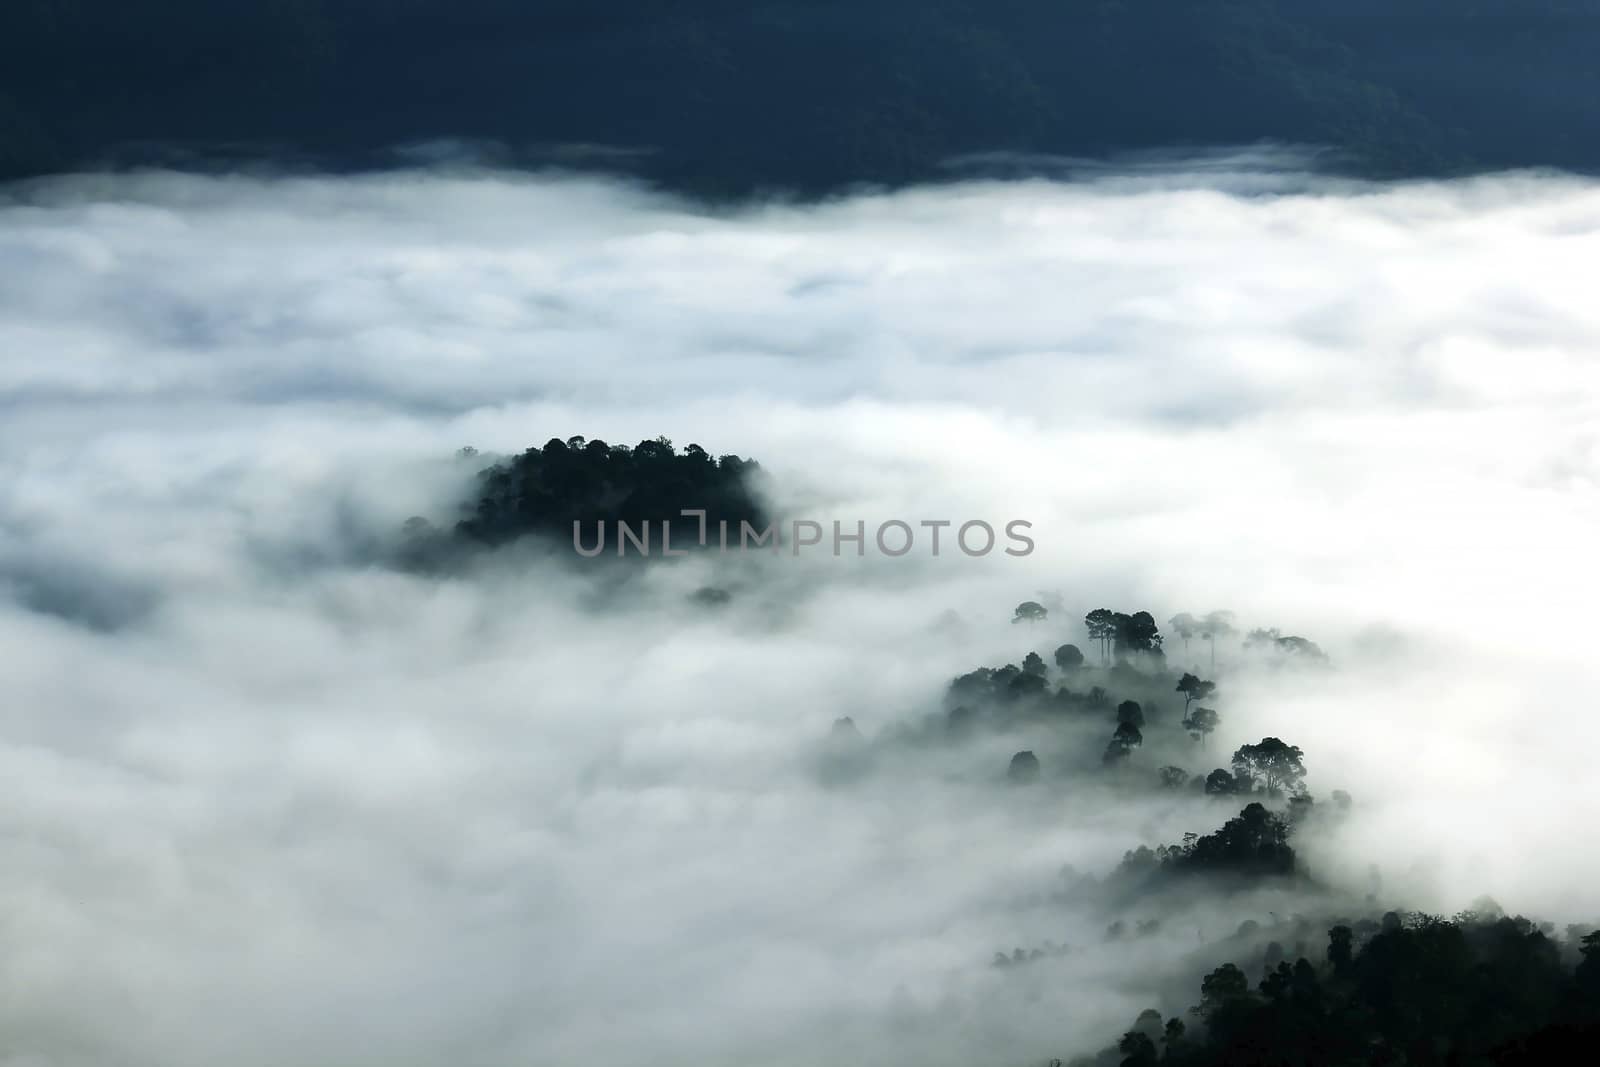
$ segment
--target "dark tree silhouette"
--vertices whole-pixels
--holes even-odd
[[[1054,651],[1054,659],[1058,668],[1064,671],[1071,671],[1082,667],[1085,659],[1083,653],[1077,646],[1070,644],[1063,644]]]
[[[1193,1012],[1203,1019],[1211,1019],[1230,1004],[1248,996],[1250,989],[1249,980],[1236,965],[1227,962],[1203,978],[1201,989],[1201,1002]]]
[[[1544,930],[1525,918],[1461,916],[1456,919],[1389,913],[1380,923],[1338,924],[1329,929],[1325,964],[1268,953],[1263,978],[1253,987],[1241,966],[1225,962],[1201,981],[1199,1002],[1190,1012],[1204,1024],[1193,1036],[1168,1024],[1162,1063],[1178,1067],[1231,1067],[1248,1064],[1294,1067],[1349,1067],[1359,1064],[1421,1067],[1537,1067],[1593,1062],[1600,1047],[1600,1001],[1583,990],[1593,933],[1583,941],[1583,961],[1569,971],[1568,955]],[[1147,1037],[1151,1029],[1142,1016],[1139,1023],[1097,1062],[1118,1063],[1117,1055],[1147,1056],[1150,1050],[1131,1036]]]
[[[1129,700],[1121,702],[1116,711],[1118,723],[1131,725],[1142,730],[1145,725],[1145,717],[1141,705],[1137,702]]]
[[[1026,622],[1031,624],[1046,620],[1048,616],[1047,610],[1039,603],[1032,601],[1028,601],[1020,604],[1016,607],[1012,623]]]
[[[586,538],[596,538],[597,526],[614,532],[617,521],[639,530],[648,522],[659,532],[662,522],[672,522],[673,551],[699,548],[699,521],[682,515],[683,510],[705,510],[708,544],[718,542],[719,523],[728,523],[731,541],[738,539],[742,522],[764,531],[769,523],[749,481],[760,465],[730,454],[714,461],[696,444],[680,455],[665,437],[644,441],[631,449],[577,436],[565,441],[558,439],[487,467],[479,473],[478,497],[469,517],[456,525],[457,534],[469,543],[495,546],[530,534],[571,540],[575,523]]]
[[[1204,784],[1204,792],[1210,795],[1235,795],[1241,791],[1234,775],[1224,769],[1218,768],[1207,775]]]
[[[1161,653],[1162,639],[1154,619],[1149,612],[1140,611],[1131,615],[1115,613],[1112,619],[1114,652],[1119,660],[1135,653]]]
[[[1190,702],[1206,699],[1215,694],[1216,686],[1214,682],[1203,680],[1190,673],[1184,673],[1176,687],[1176,691],[1185,694],[1184,712],[1187,717]]]
[[[1269,794],[1276,794],[1285,791],[1296,794],[1302,792],[1306,770],[1301,749],[1287,744],[1275,737],[1268,737],[1256,744],[1243,746],[1235,752],[1232,761],[1236,777],[1244,774],[1261,781]]]
[[[1138,727],[1128,722],[1122,722],[1117,727],[1103,756],[1103,763],[1112,764],[1125,760],[1134,749],[1142,745],[1143,737]]]
[[[1600,1014],[1600,929],[1581,937],[1581,962],[1575,974],[1580,988]]]
[[[1099,642],[1101,662],[1106,663],[1109,658],[1110,645],[1116,634],[1116,614],[1109,609],[1101,608],[1088,613],[1085,618],[1085,625],[1090,639]]]
[[[1199,707],[1183,719],[1182,725],[1190,734],[1195,741],[1204,742],[1217,727],[1221,718],[1215,710],[1203,707]]]
[[[1145,1033],[1135,1030],[1125,1034],[1118,1046],[1118,1050],[1124,1057],[1121,1061],[1121,1067],[1155,1067],[1160,1061],[1158,1049],[1154,1041]]]
[[[1032,751],[1020,751],[1013,756],[1008,767],[1008,777],[1014,782],[1028,782],[1036,780],[1040,773],[1040,765],[1038,759]]]
[[[947,705],[988,703],[1003,706],[1029,702],[1044,695],[1048,689],[1048,681],[1039,675],[1024,670],[1013,664],[998,668],[979,668],[952,681],[946,696]]]
[[[1295,868],[1295,853],[1288,843],[1290,828],[1286,821],[1259,803],[1251,803],[1216,832],[1201,837],[1177,860],[1179,867],[1190,870],[1251,875],[1290,874]]]

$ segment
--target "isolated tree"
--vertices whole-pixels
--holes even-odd
[[[1220,721],[1220,717],[1215,710],[1198,706],[1191,714],[1186,715],[1182,722],[1182,726],[1187,730],[1195,741],[1202,742],[1215,730]]]
[[[1196,617],[1189,613],[1180,613],[1169,619],[1168,625],[1170,631],[1178,636],[1183,642],[1186,657],[1191,639],[1201,632],[1201,622]]]
[[[1276,645],[1278,650],[1287,654],[1314,661],[1326,661],[1328,657],[1318,645],[1305,638],[1291,635],[1278,638]]]
[[[1216,641],[1231,635],[1236,632],[1233,622],[1235,617],[1231,611],[1218,610],[1209,613],[1200,621],[1199,635],[1210,644],[1211,668],[1214,673],[1216,665]]]
[[[1020,604],[1016,607],[1012,621],[1014,623],[1022,622],[1035,623],[1046,620],[1048,616],[1047,610],[1040,604],[1034,601],[1028,601]]]
[[[1064,671],[1071,671],[1082,667],[1085,658],[1082,652],[1077,646],[1070,644],[1065,644],[1055,649],[1054,658],[1057,667]]]
[[[1119,724],[1108,745],[1103,757],[1103,763],[1112,764],[1125,760],[1134,749],[1142,745],[1142,735],[1139,729],[1130,723],[1124,722]]]
[[[1085,625],[1090,638],[1099,643],[1102,664],[1106,663],[1109,657],[1110,645],[1116,634],[1116,614],[1109,609],[1103,608],[1089,612],[1085,617]]]
[[[1184,673],[1176,687],[1176,691],[1185,694],[1184,714],[1187,715],[1190,703],[1194,701],[1208,698],[1216,692],[1216,683],[1207,680],[1203,680],[1190,673]]]
[[[1304,789],[1303,780],[1306,774],[1302,749],[1291,746],[1274,737],[1267,737],[1257,744],[1242,746],[1233,754],[1233,766],[1236,775],[1245,774],[1261,780],[1269,794],[1277,794],[1284,791],[1299,795]]]
[[[1129,700],[1121,703],[1117,709],[1117,720],[1119,724],[1129,724],[1140,730],[1145,726],[1145,717],[1141,705],[1137,702]]]
[[[1022,670],[1027,674],[1043,678],[1047,673],[1047,668],[1043,659],[1035,652],[1030,651],[1023,660]]]
[[[1179,767],[1170,765],[1159,769],[1158,773],[1161,783],[1165,788],[1174,789],[1181,788],[1188,783],[1190,776],[1187,771]]]
[[[1040,769],[1039,761],[1032,751],[1020,751],[1013,756],[1008,767],[1008,777],[1015,782],[1030,782],[1035,780],[1039,777]]]

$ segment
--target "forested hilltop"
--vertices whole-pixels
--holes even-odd
[[[1520,1067],[1592,1063],[1600,1053],[1600,932],[1573,932],[1565,942],[1525,918],[1469,913],[1452,918],[1392,913],[1363,934],[1343,924],[1330,928],[1326,945],[1310,959],[1266,961],[1259,981],[1230,961],[1210,973],[1200,985],[1198,1001],[1188,1012],[1164,1018],[1157,1010],[1145,1011],[1115,1046],[1098,1057],[1074,1062],[1073,1067],[1254,1067],[1345,1067],[1349,1065],[1472,1065]]]
[[[680,451],[667,437],[645,440],[632,447],[574,435],[567,439],[555,438],[510,457],[487,457],[469,445],[457,451],[456,461],[477,472],[454,523],[415,516],[404,524],[396,562],[426,570],[457,566],[480,552],[529,538],[564,548],[580,544],[580,528],[591,546],[620,522],[644,534],[647,546],[651,526],[660,537],[664,524],[679,524],[679,549],[703,547],[698,536],[700,520],[709,532],[731,523],[736,542],[741,522],[765,529],[770,520],[752,482],[760,470],[758,462],[732,454],[715,457],[693,442]],[[685,515],[686,508],[701,512],[697,520]]]
[[[610,166],[708,194],[773,188],[817,192],[861,181],[892,183],[936,177],[951,157],[996,152],[1078,155],[1267,139],[1334,146],[1369,173],[1414,174],[1523,165],[1600,167],[1600,4],[1590,0],[822,0],[802,4],[769,0],[294,0],[239,4],[201,0],[11,0],[0,6],[0,178],[123,162],[301,162],[340,167],[396,163],[393,146],[451,138],[502,143],[506,162]]]
[[[1271,892],[1294,913],[1269,912],[1271,925],[1245,920],[1231,938],[1201,950],[1210,963],[1189,1006],[1155,1005],[1139,1014],[1114,1046],[1071,1067],[1356,1067],[1510,1067],[1593,1062],[1600,1053],[1600,929],[1556,926],[1507,913],[1486,897],[1461,915],[1439,916],[1385,905],[1377,889],[1358,900],[1327,891],[1327,871],[1313,870],[1297,854],[1296,841],[1335,833],[1355,801],[1340,789],[1319,803],[1307,787],[1307,754],[1275,736],[1239,746],[1220,767],[1207,742],[1223,722],[1227,686],[1168,662],[1167,641],[1153,614],[1100,608],[1081,620],[1087,644],[1061,644],[1049,657],[1030,650],[1019,663],[969,672],[950,683],[945,714],[887,733],[871,748],[848,723],[835,728],[830,755],[864,773],[898,745],[967,745],[977,733],[1032,736],[1050,747],[1015,753],[1006,772],[1013,785],[1039,790],[1098,779],[1127,796],[1141,790],[1194,795],[1193,818],[1222,820],[1215,831],[1186,833],[1180,843],[1135,848],[1105,876],[1071,874],[1056,897],[1062,906],[1092,902],[1119,916],[1105,931],[1108,941],[1151,938],[1205,898],[1238,915],[1250,913],[1249,894]],[[1179,664],[1201,661],[1226,642],[1235,670],[1327,671],[1332,665],[1315,642],[1270,628],[1243,629],[1227,611],[1175,615],[1166,623]],[[1012,971],[1073,950],[1054,945],[996,953],[994,966]],[[1047,608],[1031,600],[1016,607],[1013,620],[1033,627],[1051,622]],[[1111,734],[1096,760],[1096,740]]]

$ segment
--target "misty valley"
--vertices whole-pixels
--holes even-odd
[[[1228,685],[1266,674],[1278,685],[1317,687],[1339,668],[1314,641],[1270,627],[1245,627],[1231,610],[1173,614],[1162,627],[1152,613],[1093,608],[1079,620],[1062,619],[1064,596],[1057,591],[1013,608],[1011,647],[1028,650],[1013,662],[963,671],[949,682],[937,708],[911,709],[867,734],[847,715],[804,744],[817,782],[848,800],[877,776],[942,779],[1003,798],[1004,805],[1047,813],[1070,804],[1092,815],[1126,805],[1148,808],[1151,826],[1188,827],[1175,842],[1133,846],[1111,868],[1082,870],[1071,861],[1010,903],[1048,930],[1051,912],[1075,921],[1089,945],[1053,940],[995,951],[990,966],[1006,976],[993,995],[1038,998],[1052,962],[1127,945],[1156,946],[1162,957],[1140,984],[1152,1000],[1099,1054],[1047,1058],[1051,1065],[1262,1064],[1547,1064],[1600,1050],[1600,927],[1525,918],[1483,895],[1452,915],[1417,910],[1384,884],[1381,867],[1335,851],[1358,799],[1336,787],[1319,800],[1308,787],[1308,754],[1275,736],[1216,752],[1210,741],[1227,724]],[[481,467],[458,505],[461,517],[448,535],[420,515],[407,520],[396,566],[449,567],[458,576],[506,564],[481,555],[528,537],[546,554],[562,547],[561,527],[633,521],[645,529],[693,512],[747,526],[772,512],[761,464],[732,454],[715,460],[697,443],[680,453],[665,436],[626,446],[572,436]],[[719,585],[705,585],[688,597],[683,611],[729,611],[734,596]],[[956,639],[983,624],[946,611],[930,627]],[[760,570],[726,576],[758,605],[765,596]],[[719,554],[714,540],[677,553]],[[457,459],[479,464],[486,458],[469,446]],[[675,565],[640,557],[634,567]],[[1009,744],[1029,745],[1002,760]]]
[[[1593,533],[1600,528],[1600,315],[1591,280],[1600,245],[1600,185],[1580,174],[1516,171],[1389,181],[1326,171],[1315,153],[1280,144],[1199,150],[1036,172],[713,203],[622,174],[421,161],[373,171],[100,169],[0,187],[0,1064],[22,1067],[497,1067],[627,1063],[679,1067],[1357,1067],[1587,1064],[1600,1044],[1600,857],[1585,834],[1600,821]]]

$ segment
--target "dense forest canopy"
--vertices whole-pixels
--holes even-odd
[[[816,191],[854,182],[928,179],[951,157],[997,152],[1085,155],[1148,147],[1276,140],[1334,146],[1369,172],[1414,173],[1519,165],[1600,166],[1599,6],[1592,0],[1184,0],[869,0],[865,2],[477,0],[287,0],[237,5],[204,0],[11,0],[0,7],[0,178],[113,162],[236,159],[356,165],[395,161],[393,146],[456,138],[505,145],[509,161],[616,166],[707,193],[782,188]]]
[[[683,517],[685,510],[702,511],[711,538],[720,523],[729,523],[737,538],[741,522],[764,528],[767,520],[750,481],[760,464],[733,454],[714,458],[699,445],[691,443],[681,452],[664,436],[630,447],[577,436],[564,440],[553,438],[546,444],[482,468],[469,516],[458,522],[455,532],[471,541],[491,546],[534,533],[565,540],[574,537],[574,523],[585,528],[592,542],[597,524],[613,528],[618,522],[642,529],[646,523],[678,523],[685,530],[697,527],[697,519]],[[476,453],[464,448],[470,459]]]
[[[1593,1062],[1600,1049],[1600,931],[1561,939],[1523,917],[1468,913],[1452,918],[1388,913],[1380,921],[1330,927],[1324,950],[1290,961],[1280,952],[1267,954],[1259,982],[1234,962],[1223,963],[1203,979],[1198,1004],[1164,1020],[1158,1010],[1145,1011],[1112,1050],[1073,1066],[1155,1067],[1156,1063],[1187,1067],[1337,1067],[1356,1064],[1481,1065],[1485,1067],[1541,1067],[1552,1064]]]

